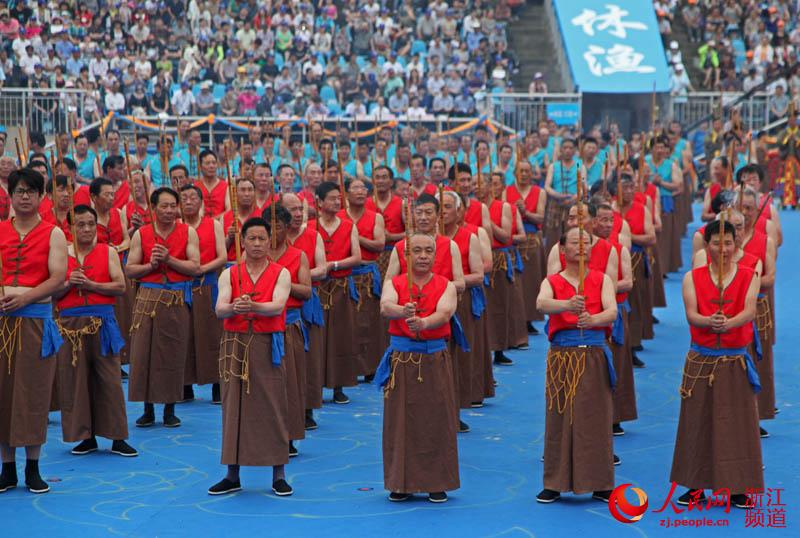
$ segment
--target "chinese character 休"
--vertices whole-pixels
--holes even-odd
[[[619,6],[611,4],[604,5],[609,10],[604,14],[599,14],[594,10],[586,8],[580,14],[571,20],[572,24],[576,26],[581,26],[584,33],[590,36],[595,36],[595,30],[600,32],[607,30],[612,35],[619,38],[626,38],[627,34],[626,29],[639,30],[646,30],[648,26],[643,23],[638,21],[625,22],[621,19],[629,14],[629,12],[620,8]]]

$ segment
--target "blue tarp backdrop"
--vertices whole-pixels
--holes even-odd
[[[599,3],[593,0],[553,0],[574,82],[582,92],[595,93],[650,93],[654,88],[658,92],[669,92],[669,72],[652,3],[641,0],[616,0],[606,3]]]

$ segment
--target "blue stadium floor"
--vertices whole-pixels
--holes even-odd
[[[219,462],[220,438],[220,408],[209,404],[210,388],[200,389],[198,401],[177,407],[184,426],[177,429],[131,427],[131,442],[141,453],[137,459],[124,459],[104,451],[81,457],[69,455],[70,446],[61,442],[59,416],[55,413],[42,459],[43,476],[51,482],[52,493],[36,497],[21,487],[0,496],[0,526],[3,536],[187,536],[230,536],[262,531],[267,535],[298,536],[402,535],[429,536],[552,536],[561,529],[593,536],[657,536],[677,529],[660,527],[661,515],[651,511],[660,507],[669,489],[668,480],[679,406],[678,387],[688,335],[680,300],[680,277],[675,273],[666,281],[669,307],[658,312],[657,340],[648,342],[641,356],[648,367],[635,371],[640,419],[626,425],[627,435],[615,439],[615,452],[623,459],[616,476],[617,484],[629,482],[647,491],[651,508],[640,522],[626,526],[612,519],[606,505],[588,498],[567,495],[555,505],[538,505],[533,498],[541,488],[543,419],[544,336],[531,337],[529,351],[512,353],[515,366],[495,368],[499,395],[484,408],[462,413],[473,431],[459,437],[461,486],[445,505],[432,505],[422,498],[399,505],[388,502],[382,486],[381,439],[381,396],[372,386],[362,386],[349,390],[350,406],[327,404],[317,416],[320,427],[299,444],[300,455],[287,466],[288,478],[296,493],[290,498],[276,498],[270,491],[271,470],[246,468],[242,473],[243,491],[232,496],[209,497],[205,490],[225,473]],[[800,373],[791,350],[800,347],[800,334],[794,334],[790,320],[800,316],[800,293],[791,268],[800,266],[800,249],[786,246],[781,250],[777,299],[779,344],[776,349],[776,378],[778,405],[781,411],[776,420],[765,424],[772,437],[763,441],[766,486],[785,489],[782,499],[786,507],[786,529],[746,529],[744,511],[733,509],[728,516],[720,508],[704,514],[690,513],[688,519],[730,519],[727,528],[703,528],[703,535],[800,535],[798,513],[800,462],[791,455],[800,445],[798,399]],[[787,243],[800,234],[800,213],[782,213]],[[128,405],[129,423],[141,413],[140,405]],[[689,240],[684,240],[684,260],[688,260]],[[100,440],[101,448],[107,449],[111,442]]]

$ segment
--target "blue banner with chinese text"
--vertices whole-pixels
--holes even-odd
[[[613,0],[607,4],[589,0],[552,0],[574,80],[580,91],[591,93],[648,93],[654,91],[669,92],[669,72],[652,2],[640,0]]]

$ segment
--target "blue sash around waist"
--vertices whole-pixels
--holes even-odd
[[[454,342],[465,352],[470,352],[470,347],[458,316],[455,312],[450,320],[451,332]]]
[[[468,289],[471,297],[471,311],[472,315],[475,319],[479,319],[484,311],[486,306],[486,301],[483,286],[476,286]]]
[[[515,269],[518,273],[522,273],[524,269],[524,265],[523,263],[521,254],[517,246],[512,246],[515,259]]]
[[[746,347],[736,348],[722,348],[718,349],[703,347],[693,341],[690,346],[690,350],[701,355],[714,357],[731,356],[744,356],[746,365],[746,371],[748,379],[754,393],[760,392],[761,386],[759,376],[751,357]]]
[[[497,252],[501,252],[505,257],[507,266],[506,271],[506,275],[508,280],[513,282],[513,278],[514,266],[512,258],[511,247],[501,247],[501,248],[492,249]]]
[[[602,349],[606,359],[610,385],[612,390],[616,387],[617,376],[614,369],[612,356],[606,342],[604,331],[590,330],[568,329],[556,332],[551,339],[551,345],[558,347],[578,347],[583,346],[598,347]]]
[[[537,224],[528,222],[523,222],[523,227],[526,233],[536,233],[539,231],[539,227]]]
[[[192,304],[192,289],[193,281],[189,280],[190,281],[178,282],[155,283],[147,282],[140,282],[140,288],[159,289],[182,292],[184,301],[190,308]]]
[[[617,317],[612,326],[611,341],[617,345],[624,345],[624,335],[625,337],[623,319],[622,315],[623,311],[630,312],[630,305],[627,299],[624,302],[617,305]]]
[[[55,355],[63,343],[63,339],[53,319],[52,303],[33,303],[12,312],[0,313],[0,316],[22,318],[43,319],[43,333],[40,354],[41,358],[46,358]]]
[[[674,213],[674,199],[673,195],[661,195],[660,197],[662,213]]]
[[[355,303],[359,303],[360,297],[355,284],[352,274],[346,277],[347,283],[350,299]]]
[[[384,247],[384,252],[394,250],[396,243],[389,244],[388,242],[387,242]]]
[[[113,305],[86,305],[60,310],[59,315],[62,317],[91,317],[100,318],[102,322],[100,329],[101,356],[117,355],[124,348],[125,342],[115,317]]]
[[[368,263],[357,266],[352,269],[352,275],[355,276],[363,275],[371,273],[373,275],[372,282],[372,292],[375,297],[381,297],[381,280],[380,271],[376,263],[372,263]]]
[[[414,340],[407,337],[391,335],[389,345],[386,351],[382,357],[376,371],[373,382],[379,389],[383,387],[389,379],[391,372],[391,356],[393,352],[419,353],[424,354],[431,354],[443,351],[447,348],[447,342],[445,339],[423,340]]]
[[[641,253],[644,265],[645,273],[645,277],[649,278],[651,274],[651,270],[648,252],[647,252],[646,248],[636,244],[632,244],[630,251],[632,255],[637,253]]]
[[[324,326],[324,316],[322,307],[317,288],[312,286],[312,291],[311,296],[308,300],[304,301],[301,307],[301,314],[302,318],[306,323],[321,327]]]
[[[285,323],[288,329],[288,326],[299,322],[299,324],[303,338],[304,344],[304,350],[307,352],[309,349],[309,342],[307,329],[301,318],[301,308],[291,308],[286,310]]]
[[[763,354],[763,350],[757,325],[755,318],[752,323],[753,328],[754,340],[754,345],[757,356],[757,360],[762,360]],[[766,297],[766,295],[762,293],[757,294],[757,299],[762,299]]]
[[[218,295],[218,278],[216,272],[208,272],[199,277],[196,277],[193,282],[193,287],[210,287],[211,289],[212,304],[211,305],[213,310],[216,306]]]
[[[281,364],[281,360],[285,354],[285,346],[284,333],[280,332],[275,332],[277,333],[272,333],[272,343],[271,347],[272,355],[272,364],[277,366]]]

